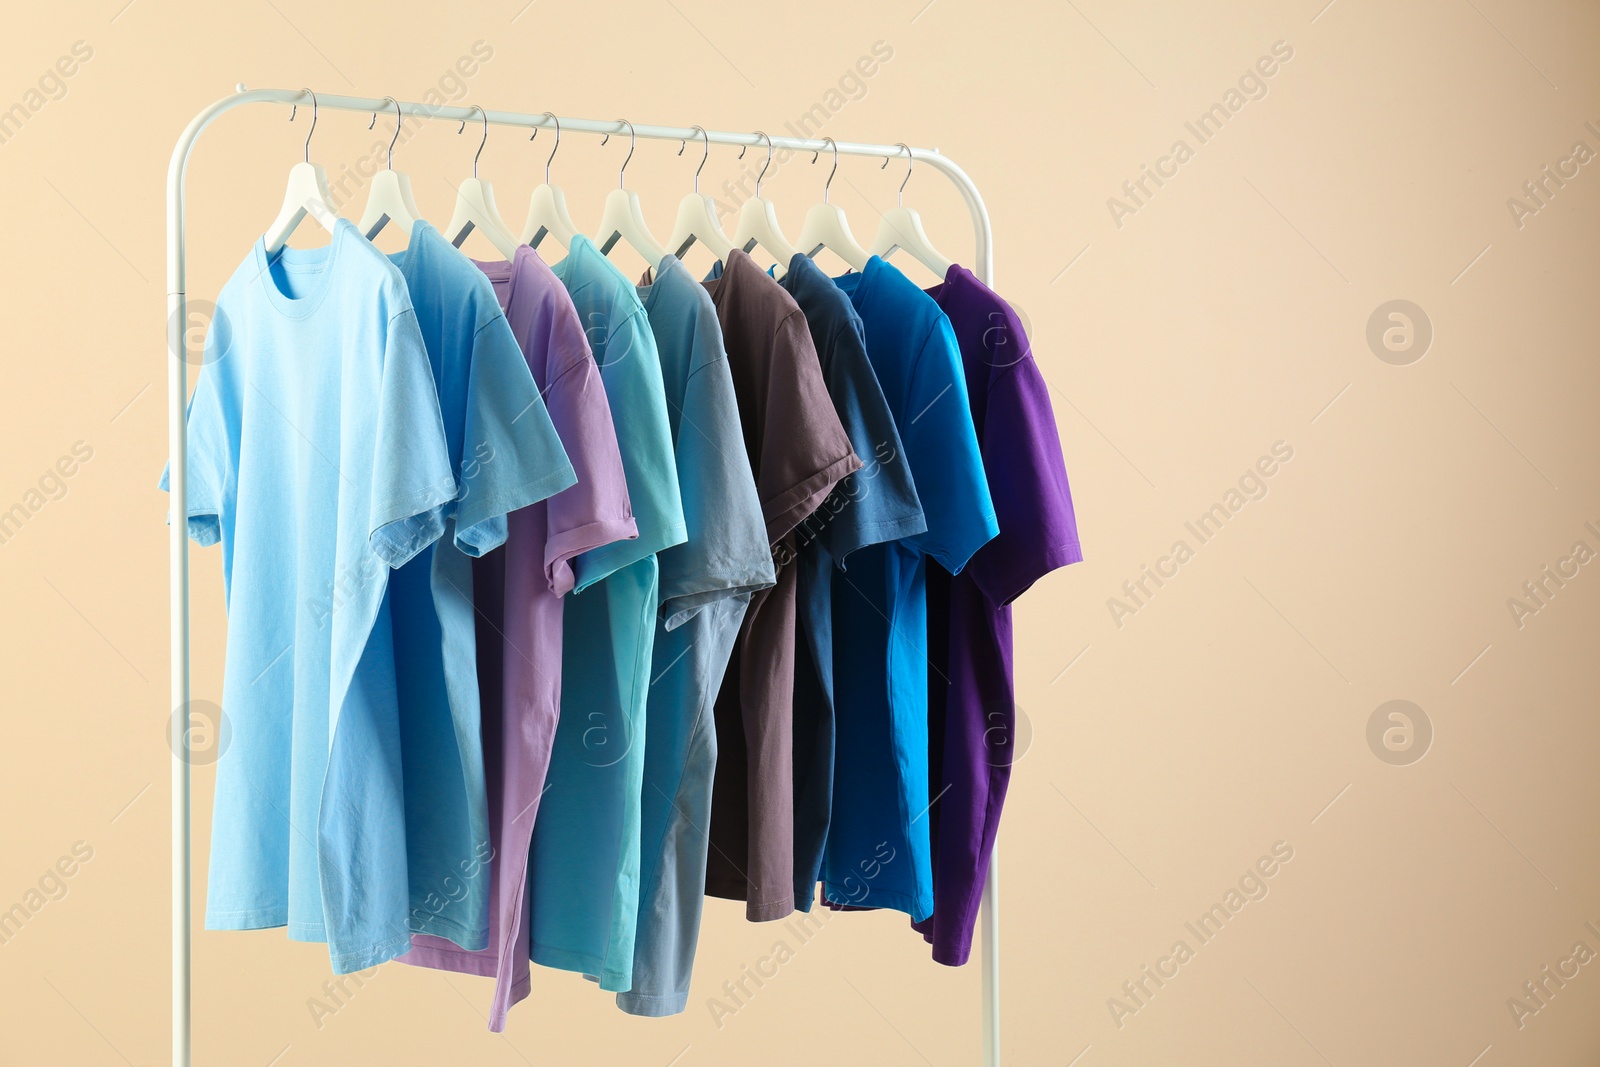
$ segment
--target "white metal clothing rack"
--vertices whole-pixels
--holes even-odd
[[[172,1056],[173,1067],[192,1067],[191,1024],[191,803],[189,732],[190,671],[188,542],[186,524],[181,519],[170,524],[171,691],[173,700],[171,789],[172,901]],[[169,444],[171,505],[174,516],[187,514],[186,402],[188,389],[185,330],[187,324],[185,174],[190,153],[201,132],[222,114],[247,104],[313,104],[311,93],[302,90],[240,89],[199,112],[180,135],[170,161],[167,182],[167,259]],[[633,125],[631,132],[638,138],[678,140],[705,138],[708,143],[808,151],[835,150],[840,154],[884,158],[904,156],[944,174],[957,186],[969,210],[976,240],[974,272],[985,284],[992,284],[992,231],[986,208],[974,183],[960,167],[934,149],[908,149],[899,145],[839,142],[651,125]],[[1000,1061],[999,910],[998,850],[991,858],[981,909],[982,1061],[985,1067],[998,1067]],[[398,109],[405,115],[454,121],[471,120],[524,128],[552,128],[609,135],[628,131],[625,122],[567,118],[554,120],[547,115],[401,102]],[[392,110],[391,99],[319,94],[313,100],[318,108],[358,112]]]

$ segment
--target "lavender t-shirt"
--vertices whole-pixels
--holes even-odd
[[[478,668],[483,711],[482,730],[490,815],[491,922],[488,949],[469,953],[438,937],[416,936],[404,963],[497,977],[489,1029],[501,1031],[509,1007],[527,996],[530,982],[526,914],[527,858],[559,716],[564,595],[574,587],[573,558],[590,549],[637,536],[609,403],[582,324],[565,288],[531,248],[522,245],[511,262],[478,264],[491,281],[577,476],[577,484],[540,503],[510,513],[506,546],[473,562],[473,582],[478,624]]]

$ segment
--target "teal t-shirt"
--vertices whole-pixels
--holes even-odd
[[[863,270],[834,280],[849,295],[862,323],[867,355],[899,432],[905,456],[926,521],[923,533],[861,548],[850,556],[848,570],[835,570],[832,589],[836,740],[832,811],[822,871],[826,899],[834,905],[893,908],[925,920],[933,907],[929,818],[928,689],[926,559],[931,556],[953,575],[998,529],[970,410],[959,347],[950,323],[935,301],[891,265],[874,255]]]
[[[506,541],[508,513],[546,498],[574,484],[577,479],[489,279],[426,221],[417,221],[406,250],[389,255],[405,279],[431,363],[450,461],[459,487],[447,535],[391,575],[389,587],[399,705],[411,932],[443,936],[466,949],[487,947],[490,843],[482,741],[471,560]]]
[[[269,261],[261,239],[220,292],[188,418],[188,530],[202,546],[220,542],[229,621],[222,703],[227,745],[217,762],[206,920],[209,929],[249,929],[286,925],[291,939],[327,942],[335,972],[366,969],[406,951],[411,942],[393,624],[385,595],[391,567],[402,566],[439,537],[458,492],[425,343],[400,270],[342,219],[327,247],[285,250]]]
[[[640,814],[645,717],[658,599],[658,553],[686,540],[686,529],[659,356],[646,314],[632,283],[586,238],[579,235],[553,271],[569,292],[597,361],[613,419],[638,537],[595,548],[574,560],[576,587],[564,606],[561,711],[529,859],[532,959],[540,964],[595,976],[605,990],[624,991],[630,987],[639,894]]]

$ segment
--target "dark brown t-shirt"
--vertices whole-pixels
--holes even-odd
[[[718,754],[714,780],[706,886],[708,895],[746,900],[750,921],[779,920],[794,911],[793,860],[793,689],[796,601],[794,528],[822,503],[837,482],[861,467],[829,397],[806,321],[794,299],[742,251],[730,251],[720,277],[705,283],[721,323],[745,441],[777,570],[777,585],[753,596],[715,706]]]

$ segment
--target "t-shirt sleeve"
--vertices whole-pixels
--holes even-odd
[[[762,395],[756,401],[762,405],[756,478],[769,544],[774,546],[820,505],[840,480],[861,467],[828,393],[812,338],[802,313],[797,307],[784,318],[775,332]]]
[[[456,544],[468,556],[479,556],[505,542],[507,514],[573,486],[576,475],[522,353],[504,315],[498,312],[475,333],[471,355],[456,520]]]
[[[610,405],[582,326],[570,304],[551,315],[545,341],[551,348],[546,366],[560,369],[546,388],[545,402],[577,476],[577,481],[548,500],[544,570],[550,588],[558,597],[572,591],[577,581],[572,561],[581,554],[617,541],[638,538],[638,530],[633,516]]]
[[[642,306],[636,303],[628,310],[610,314],[604,349],[595,352],[613,414],[629,500],[638,535],[634,540],[614,541],[581,554],[573,562],[578,593],[613,573],[684,540],[686,534],[658,349]]]
[[[722,347],[720,332],[714,322],[695,339],[698,344],[715,344],[716,351],[705,356],[686,382],[676,452],[688,540],[661,553],[661,615],[668,630],[676,629],[706,605],[724,597],[750,592],[773,585],[775,575],[763,517],[743,438],[732,379]]]
[[[996,605],[1010,603],[1048,572],[1083,559],[1063,454],[1046,385],[1031,355],[1002,370],[990,386],[982,445],[989,486],[999,518],[1000,534],[973,556],[968,569],[985,596]],[[1020,324],[1012,323],[1012,332],[1021,337]]]
[[[205,340],[202,370],[186,411],[186,522],[188,536],[200,546],[214,545],[221,539],[223,514],[231,505],[235,483],[237,443],[241,420],[236,396],[220,361],[229,348],[226,316],[218,315]],[[170,491],[170,460],[160,476],[159,489]]]
[[[826,514],[826,534],[832,557],[844,569],[849,554],[862,547],[911,537],[927,530],[927,524],[898,431],[876,375],[870,363],[861,334],[852,323],[844,323],[832,338],[833,401],[862,468],[841,480],[817,515]]]
[[[999,530],[971,414],[960,354],[950,321],[941,312],[933,324],[916,361],[904,413],[899,428],[927,522],[927,530],[909,542],[939,562],[951,574],[958,573],[977,549],[996,535]]]
[[[457,494],[432,371],[414,311],[408,307],[390,318],[378,381],[375,441],[349,443],[349,448],[371,447],[373,452],[369,513],[369,541],[375,553],[392,567],[398,568],[440,537],[448,510]]]

